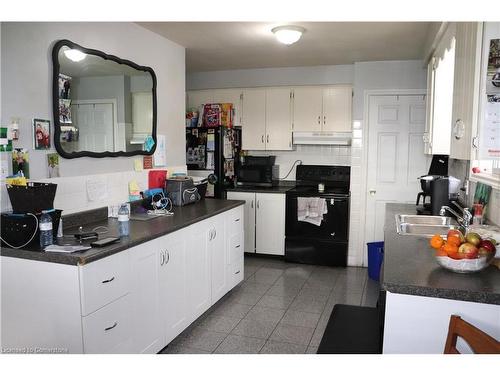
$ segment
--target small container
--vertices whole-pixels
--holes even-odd
[[[325,184],[323,183],[319,183],[318,186],[318,192],[323,193],[325,189]]]
[[[48,211],[43,211],[39,221],[39,228],[40,236],[39,234],[40,242],[40,248],[44,248],[53,244],[53,230],[52,219]]]
[[[128,204],[122,204],[118,212],[119,234],[120,237],[125,237],[129,236],[129,211],[127,205]]]

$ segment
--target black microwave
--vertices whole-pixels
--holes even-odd
[[[241,165],[237,171],[236,186],[254,186],[271,187],[277,184],[279,177],[279,165]]]

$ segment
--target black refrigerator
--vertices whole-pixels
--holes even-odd
[[[206,197],[225,199],[225,192],[226,188],[234,187],[235,181],[235,171],[238,166],[241,147],[241,128],[233,128],[219,127],[206,127],[186,128],[186,162],[188,171],[188,175],[202,177],[215,176],[215,183],[208,185]]]

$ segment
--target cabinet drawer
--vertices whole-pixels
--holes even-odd
[[[241,282],[244,278],[244,266],[243,255],[241,255],[240,259],[233,264],[229,265],[228,267],[229,273],[228,277],[229,289],[233,288]]]
[[[228,212],[225,219],[226,221],[227,235],[231,235],[237,233],[243,232],[244,218],[244,206],[240,206],[236,208],[229,211]]]
[[[81,267],[80,268],[80,284],[82,308],[82,316],[86,316],[107,304],[128,293],[130,288],[130,277],[131,273],[130,266],[130,251],[124,251],[119,253]]]
[[[127,294],[112,303],[93,313],[87,316],[82,318],[84,353],[130,353],[132,350],[132,336],[131,307],[130,294]]]
[[[241,232],[239,233],[233,234],[229,236],[229,252],[228,261],[227,259],[228,264],[235,264],[235,262],[240,261],[240,260],[243,256],[244,250],[244,242],[242,233]]]

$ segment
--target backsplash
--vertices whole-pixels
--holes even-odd
[[[351,166],[351,147],[345,146],[321,145],[295,145],[293,151],[249,151],[249,155],[256,156],[265,156],[272,155],[276,156],[275,164],[280,165],[280,178],[284,178],[291,168],[296,160],[302,160],[303,164],[328,165],[342,165]],[[287,180],[295,180],[295,166],[286,179]]]
[[[92,209],[114,205],[128,201],[129,196],[128,185],[130,181],[135,180],[138,184],[141,191],[148,188],[148,170],[138,172],[134,171],[119,172],[93,175],[67,177],[63,177],[48,179],[36,179],[37,182],[48,182],[57,184],[57,191],[54,203],[55,208],[63,210],[63,215],[69,214]],[[94,181],[102,182],[105,187],[106,195],[92,200],[87,190],[87,183]],[[1,212],[11,211],[10,201],[4,184],[1,185]],[[169,176],[175,172],[186,172],[186,166],[167,168]]]

